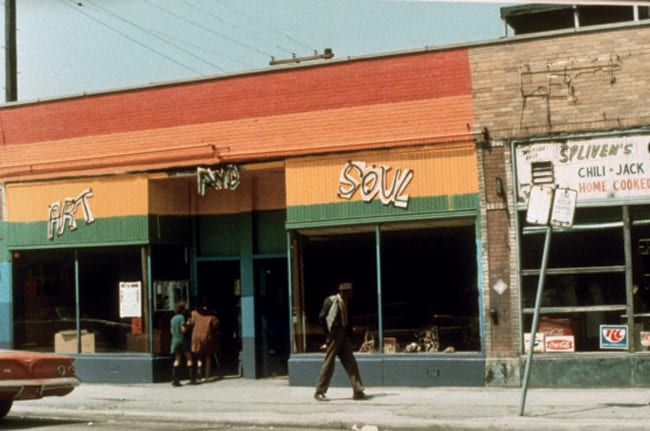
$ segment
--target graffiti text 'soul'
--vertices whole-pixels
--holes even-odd
[[[76,198],[65,198],[62,206],[59,200],[49,205],[48,230],[48,237],[50,240],[54,238],[54,232],[60,237],[64,232],[67,223],[69,230],[75,230],[77,227],[75,219],[75,215],[80,205],[83,213],[85,223],[89,224],[94,222],[94,218],[87,198],[93,197],[92,190],[89,188],[80,193]]]
[[[409,169],[403,171],[399,168],[395,169],[395,173],[391,182],[388,177],[388,173],[392,168],[384,166],[366,166],[366,162],[353,161],[349,161],[345,167],[341,170],[339,181],[338,196],[345,199],[351,199],[357,190],[360,190],[361,197],[363,201],[367,202],[371,201],[378,196],[383,205],[392,205],[399,208],[406,208],[408,204],[408,195],[404,194],[407,187],[413,178],[414,174],[413,170]]]

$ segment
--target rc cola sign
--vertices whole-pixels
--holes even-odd
[[[628,329],[627,325],[600,325],[600,349],[619,349],[626,350],[628,346]]]

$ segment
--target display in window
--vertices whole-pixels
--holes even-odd
[[[174,309],[175,305],[181,302],[188,303],[189,295],[189,280],[164,280],[162,281],[154,281],[153,284],[155,296],[156,311],[170,311]]]
[[[383,352],[386,353],[395,353],[399,350],[398,349],[397,341],[395,337],[385,337],[383,340]]]
[[[376,352],[377,347],[376,344],[375,338],[371,331],[366,330],[364,334],[364,341],[359,349],[360,354],[361,353],[371,353]]]

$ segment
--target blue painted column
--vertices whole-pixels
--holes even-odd
[[[13,348],[13,293],[12,270],[12,258],[7,247],[7,222],[0,222],[0,348]]]
[[[253,221],[252,212],[245,212],[240,214],[240,247],[241,307],[242,337],[242,358],[241,356],[243,377],[254,379],[258,377],[256,362],[257,354],[255,299],[254,273],[253,252]]]
[[[12,266],[11,262],[3,261],[0,264],[0,348],[4,348],[8,349],[13,347],[13,299],[11,270]]]

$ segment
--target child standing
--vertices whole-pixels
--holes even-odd
[[[170,322],[171,340],[171,352],[174,356],[172,372],[172,386],[181,386],[177,371],[183,357],[185,357],[187,369],[190,377],[190,384],[196,383],[192,367],[192,356],[186,334],[188,328],[185,321],[185,317],[186,307],[184,302],[179,302],[174,309],[175,313]]]

